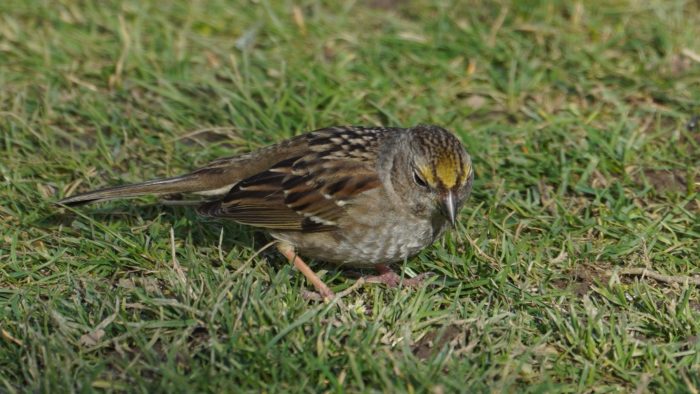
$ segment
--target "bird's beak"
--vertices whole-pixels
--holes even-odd
[[[441,212],[444,217],[449,220],[450,224],[454,227],[456,223],[457,209],[456,204],[457,202],[453,192],[451,190],[441,197],[440,204],[439,202]]]

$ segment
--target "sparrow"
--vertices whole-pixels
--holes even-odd
[[[203,167],[183,175],[91,191],[62,199],[57,204],[68,206],[146,195],[169,197],[191,194],[201,196],[202,200],[196,211],[203,216],[228,219],[265,230],[277,241],[277,249],[302,272],[325,299],[335,294],[308,266],[300,256],[347,267],[376,268],[381,274],[368,280],[396,285],[399,278],[388,266],[413,256],[439,238],[450,225],[454,226],[459,212],[469,197],[474,177],[470,155],[456,136],[443,128],[432,125],[419,125],[411,128],[347,126],[330,127],[312,131],[248,153],[216,160]]]

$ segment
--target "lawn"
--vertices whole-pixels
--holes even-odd
[[[341,391],[447,392],[456,391],[602,392],[651,391],[697,393],[700,386],[700,129],[693,117],[700,109],[700,4],[692,1],[635,1],[523,2],[362,0],[345,2],[249,0],[231,1],[71,1],[10,0],[0,2],[0,392],[106,392]],[[408,126],[422,123],[439,124],[457,133],[472,154],[476,176],[473,193],[454,231],[398,268],[406,277],[430,271],[436,274],[419,290],[366,285],[328,303],[306,300],[302,292],[311,288],[302,275],[269,248],[264,234],[236,224],[199,218],[191,208],[159,205],[155,198],[111,202],[77,209],[56,208],[56,199],[93,188],[182,173],[222,156],[243,152],[316,128],[346,124]],[[361,273],[316,263],[311,264],[337,292],[350,288]]]

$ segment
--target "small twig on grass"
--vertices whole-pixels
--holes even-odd
[[[359,278],[355,283],[346,289],[336,294],[334,298],[339,300],[361,287],[365,284],[365,279],[363,278]]]
[[[509,11],[509,7],[503,6],[500,10],[499,14],[496,19],[494,23],[492,24],[490,33],[487,39],[487,43],[489,47],[494,47],[498,33],[502,27],[507,15]]]
[[[341,292],[336,293],[334,297],[330,299],[331,303],[336,302],[341,309],[346,309],[346,305],[342,302],[342,298],[357,290],[359,288],[363,286],[366,282],[365,278],[361,277],[356,282],[346,289]],[[323,301],[323,298],[318,293],[306,290],[302,290],[302,298],[307,300],[318,301]]]
[[[696,277],[687,276],[679,275],[666,275],[644,268],[627,268],[617,272],[621,275],[639,276],[644,277],[648,277],[660,282],[667,283],[675,283],[682,284],[689,283],[700,287],[700,278]]]
[[[498,261],[494,258],[486,254],[469,235],[465,235],[465,237],[470,244],[474,249],[475,250],[477,255],[478,255],[489,262],[492,266],[492,267],[496,269],[500,267],[500,265]]]
[[[3,338],[12,342],[19,346],[23,346],[23,341],[12,336],[9,332],[4,329],[0,329],[0,333],[1,333]]]
[[[188,285],[186,276],[177,258],[176,253],[176,248],[175,241],[174,230],[171,226],[170,231],[171,257],[176,278],[177,278],[184,289],[185,289],[189,296],[194,296],[194,292],[192,288]]]

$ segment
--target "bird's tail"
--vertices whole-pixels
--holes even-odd
[[[60,205],[75,206],[101,201],[116,199],[131,198],[146,195],[167,195],[183,193],[192,193],[210,196],[225,194],[235,182],[212,182],[213,177],[201,174],[196,171],[192,173],[174,177],[157,179],[135,184],[131,184],[112,187],[91,191],[62,199],[56,203]]]

